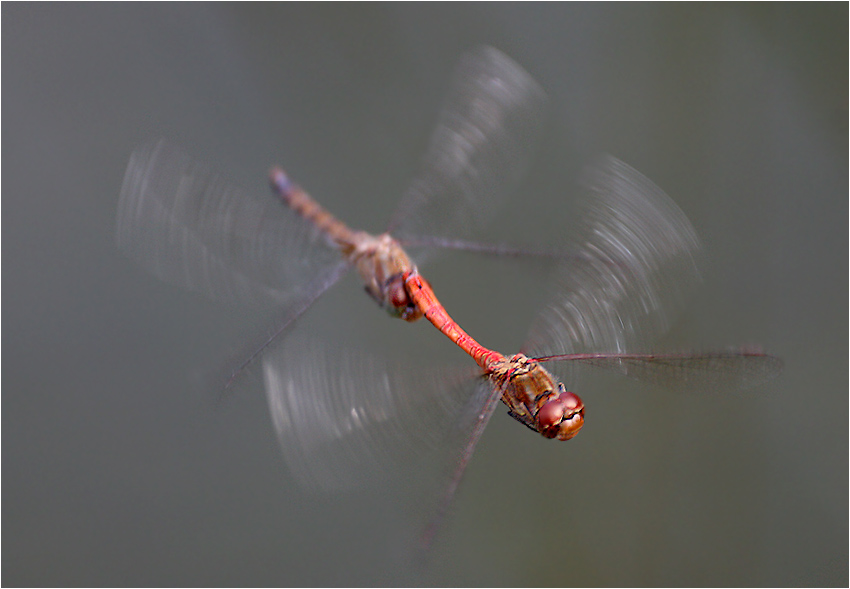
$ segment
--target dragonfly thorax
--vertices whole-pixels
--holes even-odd
[[[414,265],[398,242],[388,234],[374,236],[365,232],[355,232],[351,244],[343,244],[343,251],[357,268],[367,292],[391,315],[410,321],[414,321],[422,317],[422,313],[411,299],[404,285],[404,274],[415,269]]]

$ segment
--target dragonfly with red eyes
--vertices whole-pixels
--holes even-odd
[[[403,248],[404,244],[500,253],[542,255],[467,241],[469,234],[484,221],[525,169],[545,108],[545,95],[533,79],[513,61],[491,47],[476,50],[462,60],[420,174],[400,204],[387,233],[376,236],[351,230],[319,205],[279,169],[272,170],[271,184],[281,202],[254,200],[164,141],[136,151],[128,167],[119,204],[118,244],[163,279],[224,299],[281,304],[288,311],[273,335],[233,373],[234,378],[351,268],[356,268],[369,294],[393,315],[411,321],[424,316],[475,360],[483,373],[477,393],[458,400],[445,396],[453,387],[443,379],[416,379],[375,361],[335,354],[330,363],[319,353],[304,357],[299,349],[269,355],[263,365],[270,410],[287,462],[302,482],[333,488],[384,466],[382,457],[416,439],[402,424],[415,422],[422,431],[441,431],[425,423],[456,424],[455,430],[466,432],[442,505],[448,505],[485,425],[501,399],[517,421],[549,438],[570,439],[584,424],[584,403],[540,364],[545,362],[595,365],[680,388],[738,388],[762,382],[780,372],[780,361],[755,349],[693,354],[635,354],[666,329],[686,289],[698,279],[695,258],[700,246],[689,222],[673,202],[648,180],[615,158],[604,159],[588,173],[586,212],[575,233],[569,255],[551,256],[561,265],[562,286],[532,330],[526,353],[506,356],[481,346],[451,319]]]

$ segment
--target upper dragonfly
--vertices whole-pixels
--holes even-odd
[[[412,322],[422,316],[402,285],[402,275],[415,268],[401,244],[462,249],[483,249],[464,239],[481,226],[525,171],[544,117],[547,97],[539,85],[517,64],[493,47],[481,47],[461,58],[420,172],[401,201],[389,227],[400,241],[387,232],[377,236],[351,229],[331,215],[289,179],[281,169],[271,170],[271,186],[287,208],[270,199],[258,200],[237,189],[163,140],[142,148],[132,155],[124,180],[119,204],[117,238],[120,247],[164,280],[223,299],[242,302],[283,304],[287,311],[273,335],[236,369],[227,385],[283,331],[351,268],[356,267],[370,295],[391,314]]]

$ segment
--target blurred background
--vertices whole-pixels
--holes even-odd
[[[847,4],[619,5],[464,4],[98,5],[3,4],[3,279],[3,582],[7,585],[842,585],[848,584],[848,61]],[[224,404],[203,383],[208,373],[233,365],[275,313],[229,307],[159,282],[116,250],[114,236],[117,201],[128,156],[137,145],[163,135],[248,189],[265,193],[267,167],[280,163],[323,204],[354,227],[380,232],[418,165],[453,69],[463,51],[486,42],[520,62],[550,94],[550,122],[530,174],[485,235],[517,243],[557,243],[582,166],[599,153],[611,153],[641,171],[670,194],[692,221],[706,246],[705,280],[671,335],[659,347],[708,347],[753,343],[785,358],[784,375],[757,390],[731,395],[676,395],[607,376],[583,384],[588,415],[583,434],[563,445],[535,437],[499,410],[489,425],[428,565],[412,566],[405,547],[416,523],[404,483],[368,494],[314,497],[298,489],[281,458],[256,370]],[[535,274],[504,262],[447,254],[428,267],[428,276],[452,314],[481,342],[505,352],[517,351],[544,296]],[[416,350],[415,363],[465,362],[427,325],[404,326],[377,311],[354,280],[346,280],[299,322],[298,331],[337,342],[382,341]]]

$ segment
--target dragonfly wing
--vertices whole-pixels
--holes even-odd
[[[358,487],[396,474],[414,461],[446,445],[446,437],[460,415],[468,415],[470,371],[452,375],[443,370],[412,369],[360,352],[334,349],[315,342],[289,338],[278,348],[263,358],[266,394],[272,419],[285,460],[297,480],[308,488],[329,491]]]
[[[340,261],[340,255],[313,226],[288,209],[272,195],[255,197],[235,187],[169,143],[159,141],[143,147],[133,153],[125,175],[118,206],[116,237],[119,247],[150,271],[165,281],[206,294],[216,299],[260,305],[286,303],[294,296],[304,296],[298,289]]]
[[[482,226],[526,171],[545,117],[547,99],[542,89],[526,71],[505,55],[492,47],[481,47],[465,55],[456,70],[449,93],[440,115],[420,172],[403,198],[389,227],[398,238],[416,243],[416,238],[429,237],[463,238]]]
[[[262,339],[246,349],[250,350],[242,361],[228,376],[225,381],[225,389],[229,389],[254,361],[283,333],[326,292],[344,276],[351,267],[346,261],[342,260],[334,267],[320,273],[315,280],[302,289],[303,295],[298,297],[293,297],[289,300],[282,313],[275,322],[273,327]]]
[[[540,360],[559,360],[576,362],[601,368],[673,390],[691,392],[713,392],[748,389],[765,383],[781,373],[784,363],[778,358],[757,350],[731,349],[717,352],[688,352],[663,354],[603,353],[579,354],[548,357]]]
[[[612,157],[606,157],[586,174],[584,183],[587,189],[573,256],[566,258],[558,273],[558,293],[534,323],[526,346],[532,356],[598,351],[622,352],[643,348],[668,328],[673,317],[681,308],[687,291],[698,281],[697,258],[700,248],[698,237],[685,215],[663,191],[631,167]]]
[[[487,425],[498,407],[503,389],[494,387],[488,378],[479,378],[477,384],[476,390],[464,413],[460,417],[451,433],[451,439],[457,440],[449,446],[459,451],[449,455],[442,477],[437,479],[437,484],[441,487],[437,496],[438,502],[429,514],[429,521],[421,536],[421,547],[423,551],[428,551],[450,508],[476,447]]]

